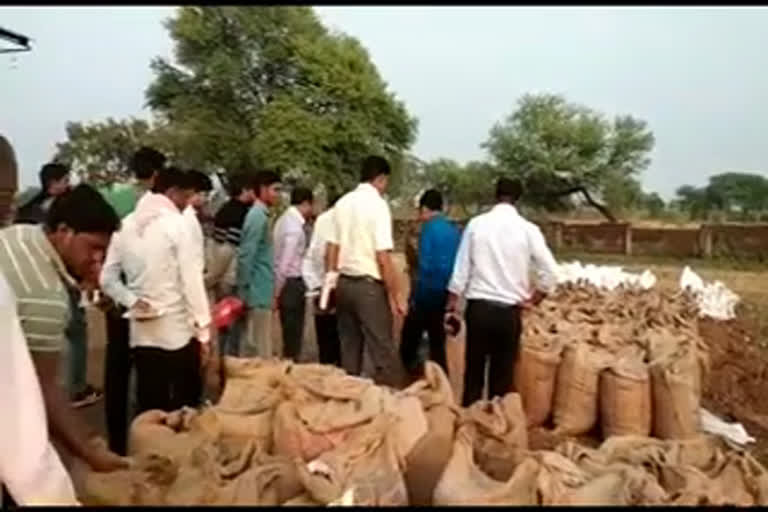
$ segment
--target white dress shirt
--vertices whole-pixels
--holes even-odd
[[[470,300],[487,300],[512,305],[520,304],[531,297],[530,273],[532,268],[538,272],[538,287],[544,291],[549,291],[556,281],[557,264],[539,228],[519,215],[514,205],[501,203],[488,212],[472,219],[464,230],[449,287],[449,292],[464,296]]]
[[[281,290],[287,278],[296,278],[301,277],[302,260],[306,249],[306,237],[305,228],[306,220],[297,207],[291,206],[280,216],[275,224],[273,236],[275,267],[275,290]]]
[[[3,413],[0,422],[0,482],[7,487],[9,493],[19,506],[40,505],[78,505],[72,482],[56,451],[50,443],[45,409],[40,385],[20,323],[17,313],[16,299],[4,276],[0,273],[0,323],[4,333],[0,348],[0,409]]]
[[[393,250],[392,221],[389,206],[375,187],[368,183],[360,183],[356,189],[343,196],[337,203],[333,210],[333,228],[330,232],[329,242],[339,245],[338,273],[342,275],[355,276],[368,276],[381,281],[381,276],[376,257],[376,252]]]
[[[333,222],[333,209],[324,212],[317,217],[315,221],[309,246],[302,263],[302,274],[307,290],[316,293],[323,285],[325,273],[325,260],[327,243],[330,237],[330,232],[334,229]]]
[[[156,216],[141,229],[137,216],[141,211],[138,206],[136,211],[123,219],[121,231],[113,235],[101,275],[101,285],[106,293],[123,306],[130,308],[139,298],[144,300],[162,314],[157,318],[149,320],[131,321],[130,342],[132,347],[140,346],[161,348],[167,350],[177,350],[184,347],[193,336],[203,343],[210,339],[209,329],[211,318],[200,261],[194,255],[197,248],[187,220],[180,212],[167,210]],[[121,270],[127,279],[125,285],[120,278]]]
[[[194,257],[196,261],[199,265],[202,273],[204,271],[205,263],[204,234],[194,206],[189,205],[184,209],[183,214],[185,220],[188,226],[195,250],[191,257]]]

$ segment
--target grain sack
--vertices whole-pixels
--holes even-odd
[[[545,506],[563,504],[568,502],[568,496],[578,488],[586,484],[589,479],[588,474],[580,468],[572,461],[556,452],[546,451],[532,453],[533,458],[539,462],[540,470],[537,479],[537,491],[540,498],[540,504]]]
[[[609,356],[605,351],[585,343],[576,343],[565,348],[561,364],[557,372],[556,389],[554,399],[553,413],[557,434],[577,435],[589,432],[596,424],[598,417],[598,389],[600,373],[609,363]]]
[[[158,410],[146,411],[135,418],[129,430],[128,455],[156,453],[176,458],[185,456],[193,448],[205,440],[207,436],[205,432],[199,429],[190,430],[194,418],[198,413],[192,409],[187,408],[170,413]]]
[[[424,377],[403,391],[403,395],[417,397],[424,411],[427,423],[427,431],[408,454],[405,459],[404,478],[408,489],[410,505],[431,506],[434,489],[450,458],[453,446],[458,411],[454,406],[454,396],[448,380],[440,366],[430,361],[425,362]]]
[[[273,359],[251,358],[243,358],[228,356],[222,358],[224,369],[224,373],[227,380],[232,379],[251,379],[269,382],[280,379],[290,365],[290,362]]]
[[[105,473],[92,471],[83,465],[73,471],[79,475],[73,475],[73,479],[77,482],[78,499],[84,506],[119,506],[142,505],[164,505],[166,492],[177,476],[179,466],[170,458],[154,454],[137,456],[131,469]]]
[[[271,451],[273,434],[272,428],[275,416],[274,409],[268,409],[264,411],[251,414],[232,412],[217,406],[213,406],[204,411],[200,417],[201,421],[210,416],[214,418],[216,429],[222,438],[234,438],[257,443],[260,449],[267,452]]]
[[[384,389],[371,385],[360,396],[346,400],[306,401],[302,403],[284,402],[278,407],[275,416],[273,432],[274,452],[280,455],[299,458],[307,462],[345,441],[352,431],[361,426],[370,422],[382,412]]]
[[[300,464],[298,468],[300,480],[312,498],[320,503],[328,504],[340,499],[346,490],[353,489],[355,505],[366,506],[403,506],[408,504],[408,494],[401,474],[402,465],[397,455],[396,443],[391,433],[391,429],[398,420],[394,415],[384,414],[378,416],[369,424],[353,431],[345,443],[324,454],[307,464]]]
[[[557,374],[557,369],[561,359],[561,346],[557,343],[551,341],[536,347],[523,343],[521,347],[514,371],[515,388],[521,397],[529,426],[537,426],[545,423],[551,414]]]
[[[686,348],[672,356],[652,363],[650,370],[651,376],[653,411],[653,435],[662,439],[681,439],[696,436],[699,430],[700,386],[699,363],[694,352]]]
[[[264,454],[258,454],[251,462],[248,468],[222,484],[221,490],[217,493],[216,505],[241,505],[276,506],[299,496],[303,491],[295,463],[288,458],[271,456]]]
[[[502,397],[497,397],[489,401],[479,401],[468,408],[463,421],[474,424],[476,431],[473,447],[476,464],[487,474],[498,481],[505,481],[509,479],[520,461],[523,453],[528,447],[528,442],[526,418],[522,408],[522,404],[519,394],[510,393]]]
[[[652,424],[651,395],[651,384],[647,365],[638,358],[626,358],[618,361],[611,367],[600,374],[599,388],[601,428],[604,437],[631,435],[646,436],[650,435]]]
[[[288,367],[282,379],[282,384],[284,399],[299,402],[313,401],[330,399],[351,400],[358,396],[366,389],[373,386],[373,381],[355,376],[346,375],[344,371],[334,366],[317,364],[295,364]]]
[[[505,482],[495,481],[474,464],[472,451],[473,435],[472,428],[467,426],[459,430],[454,445],[453,453],[435,489],[433,503],[438,506],[473,505],[538,505],[537,490],[537,479],[541,468],[539,463],[532,458],[526,458],[517,467],[511,478]]]
[[[194,447],[179,463],[179,470],[176,478],[170,487],[165,497],[167,504],[180,506],[205,505],[214,505],[219,498],[222,480],[217,462],[218,448],[214,442],[204,442]]]

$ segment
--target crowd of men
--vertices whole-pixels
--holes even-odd
[[[422,376],[421,340],[428,340],[428,358],[446,368],[447,330],[456,328],[461,298],[466,301],[465,406],[482,397],[488,365],[490,396],[504,395],[512,388],[512,370],[521,330],[521,308],[537,303],[554,281],[555,262],[539,229],[520,215],[514,206],[522,192],[519,182],[502,178],[496,185],[496,207],[470,221],[463,233],[442,214],[444,200],[438,190],[427,190],[419,200],[420,228],[409,301],[404,295],[395,263],[392,218],[385,196],[391,171],[386,159],[373,155],[362,162],[359,185],[341,196],[329,195],[325,211],[316,215],[312,189],[296,186],[289,191],[290,204],[273,222],[283,191],[280,176],[273,171],[243,172],[228,179],[229,200],[214,214],[209,237],[201,222],[212,181],[202,172],[170,166],[160,151],[142,147],[132,158],[133,183],[97,189],[85,184],[70,188],[67,167],[49,163],[40,172],[42,192],[18,210],[17,224],[0,230],[0,309],[10,340],[2,348],[0,379],[6,384],[3,407],[9,419],[0,426],[0,476],[7,499],[20,504],[76,502],[72,485],[56,451],[60,448],[85,461],[96,472],[127,467],[127,430],[131,416],[154,408],[166,411],[198,406],[215,377],[221,355],[298,359],[304,352],[305,305],[311,298],[319,361],[397,388]],[[100,399],[101,392],[85,382],[87,350],[81,294],[101,290],[98,304],[108,317],[104,388],[107,441],[102,440],[72,408]],[[219,330],[212,323],[212,305],[233,295],[243,302],[244,315]],[[0,136],[0,172],[16,167],[12,147]],[[60,353],[69,351],[68,398],[59,386]],[[395,342],[394,318],[404,319],[399,352]],[[538,289],[529,281],[532,265],[539,271]],[[279,320],[282,337],[273,336],[272,321]],[[130,373],[135,372],[135,396],[130,396]]]

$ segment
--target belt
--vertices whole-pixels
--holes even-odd
[[[363,281],[372,283],[377,284],[383,284],[383,280],[373,278],[372,276],[366,275],[356,276],[350,275],[346,275],[342,274],[339,279],[345,279],[355,281]]]
[[[510,304],[492,300],[484,299],[472,299],[468,300],[469,303],[474,302],[483,302],[497,308],[502,309],[520,309],[520,306],[517,304]]]

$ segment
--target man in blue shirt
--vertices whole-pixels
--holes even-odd
[[[441,213],[443,206],[442,194],[437,190],[431,188],[422,195],[419,205],[419,219],[422,223],[418,243],[417,268],[410,299],[409,311],[403,326],[400,350],[403,362],[414,378],[418,377],[422,366],[419,360],[419,352],[421,341],[426,331],[429,339],[429,359],[439,364],[447,372],[446,359],[444,317],[448,293],[447,286],[451,276],[461,236],[458,228]]]

